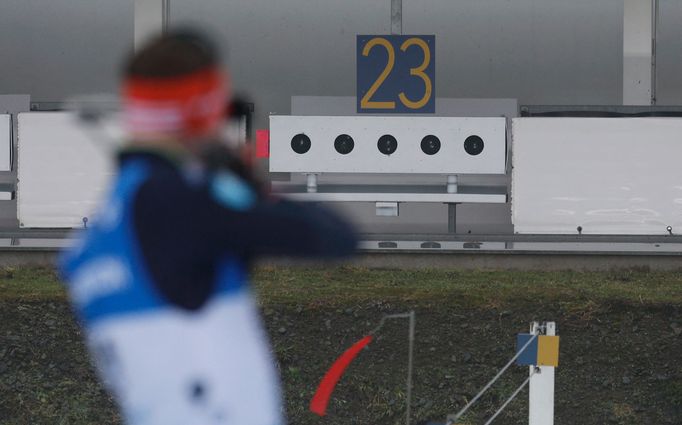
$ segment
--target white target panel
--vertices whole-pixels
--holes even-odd
[[[682,233],[682,118],[520,118],[513,120],[514,166],[512,177],[512,219],[516,233],[579,234],[578,227],[583,234],[623,234],[627,235],[656,234],[668,234],[668,225],[675,234]]]
[[[504,174],[506,167],[506,118],[405,117],[349,116],[270,116],[270,172],[330,173],[448,174]]]
[[[91,218],[99,202],[104,197],[114,173],[112,156],[102,144],[101,140],[94,139],[78,122],[74,114],[63,112],[32,112],[18,114],[18,182],[17,187],[18,217],[22,227],[43,228],[72,228],[83,227],[83,217]]]

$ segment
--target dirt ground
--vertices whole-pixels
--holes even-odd
[[[404,424],[407,353],[407,321],[390,321],[350,367],[332,396],[327,417],[320,418],[308,411],[309,402],[321,377],[337,356],[376,326],[383,314],[415,311],[417,316],[412,420],[442,420],[462,407],[514,354],[515,334],[528,330],[531,320],[556,320],[561,342],[560,365],[556,373],[556,424],[682,424],[682,273],[616,272],[612,273],[410,272],[337,268],[329,270],[266,269],[256,273],[256,287],[260,295],[264,321],[271,337],[285,389],[286,409],[291,424]],[[97,382],[64,295],[51,269],[19,269],[0,272],[0,424],[120,424],[113,402]],[[523,380],[529,370],[515,366],[464,418],[462,424],[482,424]],[[527,391],[523,392],[494,423],[502,424],[527,424]]]

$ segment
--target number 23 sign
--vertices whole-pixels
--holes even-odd
[[[435,113],[435,35],[357,35],[357,113]]]

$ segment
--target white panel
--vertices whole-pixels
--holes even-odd
[[[11,144],[10,121],[11,117],[7,114],[1,114],[0,117],[0,171],[11,171]]]
[[[506,119],[500,118],[391,117],[322,116],[270,116],[271,141],[270,172],[304,172],[377,173],[469,174],[504,174],[506,154]],[[386,133],[394,136],[399,144],[397,149],[392,155],[383,155],[377,148],[377,140]],[[354,149],[347,155],[339,154],[334,147],[335,137],[348,133],[354,140]],[[484,142],[484,150],[476,156],[468,155],[464,149],[465,138],[477,134]],[[300,133],[307,135],[311,141],[311,149],[302,155],[294,152],[291,146],[292,137]],[[421,140],[428,135],[434,135],[440,139],[441,147],[437,154],[428,155],[421,151]]]
[[[80,125],[71,113],[53,112],[51,113],[23,113],[18,115],[19,124],[18,155],[18,183],[17,192],[19,221],[23,227],[41,227],[60,228],[83,227],[83,217],[91,216],[97,204],[103,197],[113,174],[112,159],[103,146],[98,145]]]
[[[516,233],[542,233],[577,234],[577,227],[581,225],[583,234],[667,234],[666,226],[673,226],[673,232],[682,233],[682,119],[666,118],[608,119],[586,118],[519,118],[513,120],[513,130],[512,219]]]

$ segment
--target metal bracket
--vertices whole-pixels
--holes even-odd
[[[399,217],[399,202],[376,202],[375,206],[376,210],[376,216],[391,217]]]
[[[307,182],[306,189],[307,193],[316,193],[317,191],[317,174],[311,173],[310,174],[306,174],[307,178]]]

